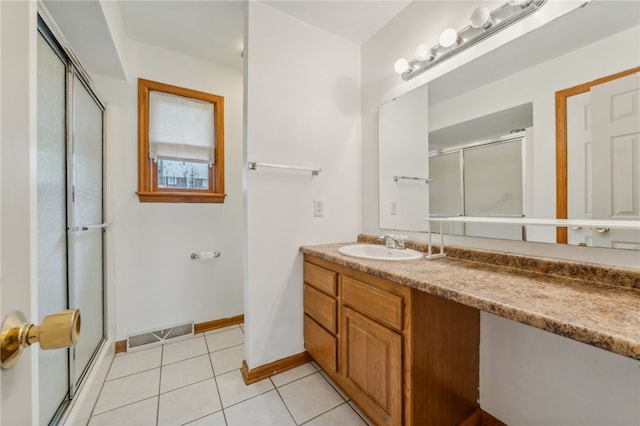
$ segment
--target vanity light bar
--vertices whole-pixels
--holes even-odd
[[[511,0],[491,12],[485,7],[479,7],[474,10],[471,16],[471,24],[458,32],[451,28],[444,30],[440,36],[439,43],[432,48],[425,44],[421,44],[416,48],[415,57],[409,61],[403,58],[397,60],[394,66],[395,71],[400,74],[403,80],[408,81],[435,65],[474,45],[540,9],[548,0]]]

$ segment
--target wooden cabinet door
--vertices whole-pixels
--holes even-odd
[[[352,389],[351,395],[354,400],[376,424],[392,425],[401,424],[402,418],[402,339],[401,335],[373,321],[353,310],[345,307],[342,311],[341,369],[348,386]]]

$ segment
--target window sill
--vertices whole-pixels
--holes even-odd
[[[213,193],[175,192],[161,191],[163,192],[147,192],[139,191],[135,193],[139,196],[139,202],[175,203],[223,203],[227,194]]]

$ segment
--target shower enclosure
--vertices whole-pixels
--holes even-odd
[[[104,106],[90,88],[89,79],[41,17],[38,24],[37,69],[37,221],[38,323],[46,315],[67,309],[81,309],[81,334],[77,345],[67,350],[39,351],[39,400],[40,424],[56,424],[73,398],[105,338],[104,313],[104,234],[106,227],[103,216],[103,188]]]

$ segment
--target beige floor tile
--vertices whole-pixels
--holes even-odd
[[[190,339],[175,343],[167,344],[163,345],[162,364],[165,365],[202,355],[208,353],[208,351],[203,334],[199,334]]]
[[[225,408],[266,392],[274,388],[270,380],[266,379],[260,381],[246,386],[239,369],[216,377],[222,403]]]
[[[88,424],[90,426],[114,425],[127,426],[138,426],[155,425],[156,421],[158,404],[158,397],[154,397],[119,408],[91,417]]]
[[[305,426],[333,426],[337,425],[344,426],[368,426],[365,422],[347,402],[313,419],[305,424]]]
[[[244,352],[245,348],[244,344],[237,346],[210,353],[211,361],[213,366],[214,372],[216,376],[235,370],[240,369],[242,365],[242,361],[246,358]]]
[[[235,328],[228,330],[210,334],[206,335],[205,336],[207,343],[209,352],[212,352],[243,344],[244,344],[244,334],[239,327],[235,327]]]
[[[260,395],[225,409],[225,413],[227,420],[229,426],[246,426],[250,425],[271,426],[280,426],[297,425],[276,391],[273,390]]]
[[[225,425],[257,426],[306,424],[311,426],[334,425],[355,426],[372,425],[348,399],[315,363],[308,363],[246,387],[239,370],[245,357],[244,332],[240,326],[234,325],[174,343],[116,356],[88,425],[208,425],[212,426]]]
[[[203,417],[192,422],[187,423],[186,425],[191,426],[225,426],[227,425],[224,414],[222,410],[221,410],[213,414]]]
[[[162,351],[161,345],[153,348],[144,350],[121,353],[115,356],[106,379],[111,380],[158,367],[160,366]]]
[[[160,368],[155,369],[142,372],[105,382],[95,407],[93,415],[98,414],[136,402],[158,395],[160,375]]]
[[[160,392],[163,393],[188,385],[213,377],[213,372],[210,360],[208,355],[202,355],[197,357],[163,366],[161,373],[161,381]]]
[[[201,382],[174,390],[160,395],[159,411],[158,416],[158,425],[180,425],[212,414],[220,410],[221,406],[215,381],[213,378]]]
[[[337,392],[347,401],[351,400],[350,399],[348,395],[330,378],[325,371],[321,370],[318,371],[322,374],[322,375]]]
[[[286,371],[276,375],[272,376],[271,379],[276,387],[279,387],[291,382],[297,380],[301,378],[317,372],[314,366],[310,362]]]
[[[319,373],[316,373],[298,380],[278,388],[278,390],[289,410],[298,424],[303,423],[341,404],[345,401],[338,393]]]

